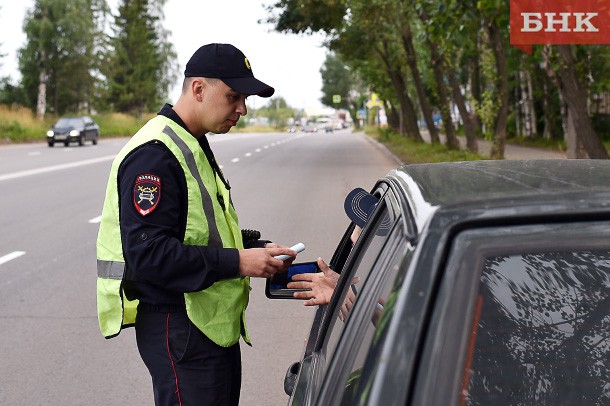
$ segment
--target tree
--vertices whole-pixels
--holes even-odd
[[[24,28],[27,38],[27,45],[19,51],[19,66],[22,76],[22,84],[26,97],[26,102],[29,106],[36,109],[37,117],[42,119],[48,109],[57,114],[62,114],[68,111],[92,110],[92,85],[98,80],[94,70],[97,65],[95,49],[96,39],[100,37],[103,28],[97,25],[96,18],[97,13],[104,13],[107,8],[105,0],[36,0],[32,9],[27,12],[24,22]]]
[[[335,108],[342,108],[348,110],[353,122],[356,126],[360,126],[357,113],[362,107],[367,98],[365,90],[358,75],[343,62],[337,54],[333,53],[329,53],[326,57],[324,64],[320,70],[322,81],[322,97],[321,101],[324,105]],[[341,99],[340,103],[336,103],[333,99],[334,95],[339,95]]]
[[[576,63],[571,45],[557,45],[552,48],[547,46],[545,56],[548,63],[548,74],[554,78],[561,94],[567,105],[568,149],[568,157],[577,158],[608,159],[608,153],[600,138],[593,128],[587,107],[588,103],[588,97],[586,89],[578,75]]]
[[[176,55],[172,45],[164,39],[169,35],[162,27],[163,14],[162,10],[165,0],[122,0],[114,21],[114,34],[110,41],[111,50],[106,56],[107,64],[104,72],[108,79],[108,102],[114,109],[136,114],[140,116],[145,112],[155,109],[166,97],[170,86],[178,76],[175,67]]]
[[[288,106],[288,105],[284,98],[280,97],[272,97],[268,102],[266,106],[257,110],[257,116],[267,117],[273,126],[278,129],[284,128],[287,124],[289,119],[295,117],[295,110]]]
[[[604,94],[610,91],[610,80],[605,73],[610,65],[609,47],[556,46],[548,56],[536,51],[532,57],[525,57],[509,45],[508,2],[500,0],[280,0],[268,8],[270,15],[267,22],[274,23],[277,31],[299,33],[324,32],[327,37],[327,45],[353,73],[357,73],[368,90],[377,93],[385,106],[389,124],[401,134],[421,141],[417,118],[422,118],[430,130],[431,140],[435,141],[435,131],[430,111],[441,111],[448,147],[458,147],[457,138],[453,132],[452,111],[459,111],[468,149],[477,152],[478,136],[482,134],[493,141],[492,158],[502,159],[507,138],[513,134],[524,134],[532,139],[538,137],[552,138],[561,131],[558,124],[560,117],[568,142],[568,156],[606,158],[607,153],[591,122],[592,109],[598,112]],[[544,75],[543,65],[550,76]]]

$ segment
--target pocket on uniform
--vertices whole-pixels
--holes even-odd
[[[189,343],[191,341],[192,327],[193,326],[186,314],[180,313],[168,313],[168,328],[167,332],[169,351],[175,363],[180,362],[188,351]]]

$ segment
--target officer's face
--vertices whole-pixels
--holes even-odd
[[[203,82],[202,100],[200,108],[200,119],[206,132],[221,133],[227,133],[232,127],[236,125],[240,117],[247,115],[247,109],[245,103],[247,96],[237,92],[220,80],[209,81],[205,80]]]

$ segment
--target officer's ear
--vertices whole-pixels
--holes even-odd
[[[191,91],[194,97],[197,101],[201,101],[203,97],[204,89],[205,91],[206,84],[205,80],[202,78],[194,78],[191,84]]]

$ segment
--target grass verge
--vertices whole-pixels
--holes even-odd
[[[386,128],[372,127],[365,128],[365,133],[372,138],[383,144],[395,155],[405,163],[413,164],[418,163],[482,160],[490,159],[481,155],[464,150],[452,150],[441,144],[431,144],[413,141],[413,140],[395,133]]]

